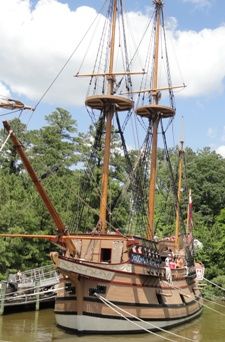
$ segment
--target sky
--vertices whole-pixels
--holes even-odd
[[[79,44],[96,16],[96,12],[102,7],[104,0],[0,0],[0,95],[19,100],[32,107],[38,106],[32,115],[28,112],[21,117],[30,129],[38,128],[46,124],[44,117],[58,107],[63,107],[71,113],[78,123],[78,128],[83,131],[88,128],[89,123],[87,114],[84,108],[84,101],[89,81],[82,79],[77,80],[74,76],[82,63],[83,57],[89,43]],[[184,83],[188,86],[184,90],[176,92],[177,128],[182,125],[182,134],[186,145],[197,151],[209,146],[225,157],[225,88],[224,84],[225,70],[225,1],[219,0],[164,0],[164,15],[167,27],[171,53],[170,60],[172,81],[176,84]],[[126,0],[125,5],[127,17],[132,25],[132,34],[137,42],[144,29],[145,25],[152,10],[152,0]],[[5,115],[8,111],[0,109],[0,119],[12,119],[15,114]],[[59,76],[45,96],[45,92],[65,65],[63,73]],[[87,58],[86,65],[91,67],[94,56]],[[65,64],[71,55],[69,63]],[[178,144],[179,133],[176,139]]]

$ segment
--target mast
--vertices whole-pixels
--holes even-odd
[[[33,111],[34,109],[32,107],[28,106],[17,100],[15,100],[3,97],[0,97],[0,108],[2,108],[10,110],[31,110]]]
[[[183,157],[184,153],[183,146],[184,142],[182,140],[181,142],[181,146],[179,150],[179,156],[178,175],[178,187],[177,194],[176,213],[176,221],[175,240],[175,248],[178,252],[179,248],[179,241],[180,223],[180,210],[181,192],[182,182],[183,164]]]
[[[59,235],[69,235],[68,231],[66,227],[58,213],[54,207],[48,196],[48,195],[43,186],[40,180],[39,180],[24,151],[22,145],[11,128],[9,123],[7,122],[9,121],[3,121],[3,123],[4,127],[9,134],[13,144],[21,159],[34,184],[38,192],[50,214],[57,228]],[[65,244],[69,251],[72,256],[76,255],[75,254],[75,247],[72,241],[68,240]]]
[[[105,146],[103,162],[102,176],[101,199],[100,203],[99,222],[100,229],[104,234],[106,231],[106,224],[107,204],[108,188],[109,170],[110,152],[111,134],[112,126],[112,122],[114,111],[114,107],[110,104],[107,106],[105,106],[104,110],[106,122],[105,125],[106,130],[105,137]],[[117,6],[117,2],[118,1],[114,0],[112,21],[111,28],[110,56],[109,65],[109,74],[113,73],[114,59],[115,37],[116,24]],[[114,77],[112,76],[108,78],[108,95],[112,95],[113,91]]]
[[[160,35],[163,4],[162,0],[154,0],[153,2],[155,6],[155,26],[154,45],[154,49],[153,74],[150,86],[150,90],[148,91],[152,93],[152,103],[143,106],[136,109],[136,114],[147,118],[151,121],[153,130],[152,131],[152,145],[150,167],[150,176],[148,198],[149,198],[148,205],[148,222],[147,229],[146,233],[147,239],[154,239],[154,221],[155,199],[156,178],[157,174],[157,158],[158,136],[158,126],[161,119],[168,118],[174,116],[175,112],[173,108],[165,106],[160,105],[159,102],[161,94],[158,88],[158,80],[159,58],[159,41]]]
[[[107,222],[106,218],[107,214],[107,205],[108,193],[109,173],[110,149],[111,140],[112,121],[115,111],[121,111],[130,110],[133,105],[132,101],[126,98],[114,95],[114,87],[115,79],[114,66],[115,44],[116,27],[117,9],[117,0],[111,0],[113,7],[111,22],[111,35],[109,45],[110,51],[108,64],[109,66],[107,74],[105,74],[107,81],[107,89],[106,94],[102,95],[98,95],[90,96],[86,98],[85,104],[93,109],[97,109],[103,111],[105,118],[105,132],[104,151],[102,171],[102,178],[101,193],[98,228],[99,230],[103,234],[107,232]]]
[[[154,235],[154,220],[155,198],[155,192],[157,168],[157,156],[158,134],[158,126],[160,118],[157,112],[156,114],[152,116],[153,125],[152,140],[152,150],[150,170],[149,194],[149,198],[148,213],[149,213],[148,220],[147,239],[153,239]],[[158,5],[156,2],[156,20],[155,43],[154,55],[153,78],[153,83],[152,85],[153,89],[157,89],[158,85],[158,66],[159,44],[160,22],[160,11],[161,1],[158,1]],[[158,105],[160,92],[156,90],[153,94],[153,103]]]

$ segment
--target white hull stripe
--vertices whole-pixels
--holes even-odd
[[[120,319],[106,318],[98,317],[94,317],[86,315],[69,315],[56,313],[55,315],[57,324],[65,329],[71,330],[83,333],[113,333],[131,332],[142,331],[141,329],[137,329],[137,326],[133,325],[132,322],[127,321],[122,318]],[[155,327],[162,328],[168,328],[173,326],[178,325],[193,319],[200,315],[202,308],[195,313],[196,314],[175,319],[151,320],[144,322],[138,322],[143,328],[151,330],[155,330]],[[154,328],[151,327],[151,321],[154,325]]]
[[[60,259],[59,269],[60,268],[63,270],[72,272],[86,276],[110,281],[114,277],[115,273],[115,272],[107,270],[104,270],[96,267],[96,268],[82,264],[72,263],[69,261],[64,260]]]

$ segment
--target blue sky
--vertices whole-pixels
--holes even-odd
[[[197,150],[209,146],[225,156],[225,90],[224,86],[225,68],[225,2],[220,0],[165,0],[164,15],[169,24],[169,34],[174,47],[172,61],[176,60],[180,73],[174,76],[177,82],[185,82],[188,87],[182,92],[177,94],[176,100],[178,129],[183,116],[183,120],[185,145]],[[31,106],[35,105],[67,59],[86,29],[97,8],[101,7],[103,0],[93,1],[35,0],[8,0],[0,2],[0,95],[8,96],[23,101]],[[45,124],[44,115],[49,113],[59,106],[69,110],[77,121],[79,129],[85,130],[90,121],[82,106],[84,100],[83,83],[78,87],[73,75],[79,66],[81,57],[78,53],[71,61],[63,76],[59,79],[34,113],[29,128],[39,127]],[[135,13],[136,27],[134,31],[141,27],[141,22],[145,20],[152,7],[152,0],[125,0],[126,11]],[[23,117],[25,123],[29,117],[28,113]],[[175,139],[179,142],[179,132]],[[6,113],[0,109],[0,114]]]

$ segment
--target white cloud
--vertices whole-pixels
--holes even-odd
[[[197,7],[207,7],[207,8],[211,6],[212,2],[212,0],[183,0],[183,2],[188,2],[193,4]]]
[[[215,138],[216,136],[216,131],[217,133],[216,129],[209,127],[211,128],[208,128],[207,136],[211,138]]]
[[[0,99],[1,97],[5,97],[9,98],[10,96],[10,92],[8,88],[2,83],[0,81]]]
[[[33,100],[37,100],[43,93],[52,81],[71,53],[87,29],[89,23],[96,14],[95,10],[87,7],[80,7],[75,11],[71,11],[67,5],[60,3],[55,0],[42,0],[38,1],[37,5],[32,11],[29,0],[8,0],[6,1],[0,1],[0,39],[1,43],[0,66],[0,77],[11,90],[19,95],[24,95]],[[77,56],[69,66],[59,80],[54,92],[50,91],[48,95],[48,101],[53,102],[57,99],[69,103],[75,103],[80,94],[80,85],[76,90],[74,75],[75,66],[81,62],[81,56]]]
[[[222,135],[220,139],[221,142],[225,142],[225,125],[223,128]]]
[[[216,149],[216,153],[220,155],[225,158],[225,145],[222,145]]]
[[[169,17],[166,21],[165,26],[166,24],[166,29],[169,30],[173,31],[177,28],[178,24],[177,19],[174,17]]]
[[[220,93],[223,91],[223,81],[225,74],[225,66],[224,62],[225,54],[225,41],[223,38],[225,34],[225,26],[222,26],[215,29],[205,29],[199,32],[193,31],[176,31],[171,38],[175,47],[178,59],[185,83],[187,83],[188,87],[184,94],[187,96],[199,96],[213,93],[216,91]],[[174,70],[175,76],[176,74],[176,70]]]
[[[1,44],[0,63],[0,79],[7,93],[12,92],[19,96],[25,96],[35,102],[41,97],[84,34],[96,15],[96,11],[90,7],[82,6],[73,11],[67,5],[54,0],[39,0],[35,8],[31,7],[31,0],[9,0],[0,2],[0,40]],[[184,80],[188,87],[181,94],[185,96],[199,96],[223,91],[223,80],[225,76],[225,25],[214,29],[205,29],[199,32],[193,31],[176,31],[176,20],[172,18],[168,22],[168,34],[169,56],[180,63],[177,69],[170,61],[173,84],[180,84]],[[82,61],[83,56],[89,44],[90,55],[86,58],[86,72],[91,72],[95,55],[93,49],[97,47],[96,43],[91,45],[90,40],[94,41],[94,36],[89,35],[89,39],[81,46],[50,91],[45,99],[48,103],[73,104],[82,104],[89,80],[73,78],[73,75]],[[127,22],[135,27],[131,36],[131,32],[128,38],[128,46],[134,40],[137,44],[146,27],[147,17],[141,13],[130,12],[127,17]],[[203,4],[209,1],[194,1]],[[99,35],[95,27],[95,38]],[[182,69],[182,80],[178,70]],[[144,52],[140,59],[145,60]],[[103,20],[102,15],[99,20]]]

